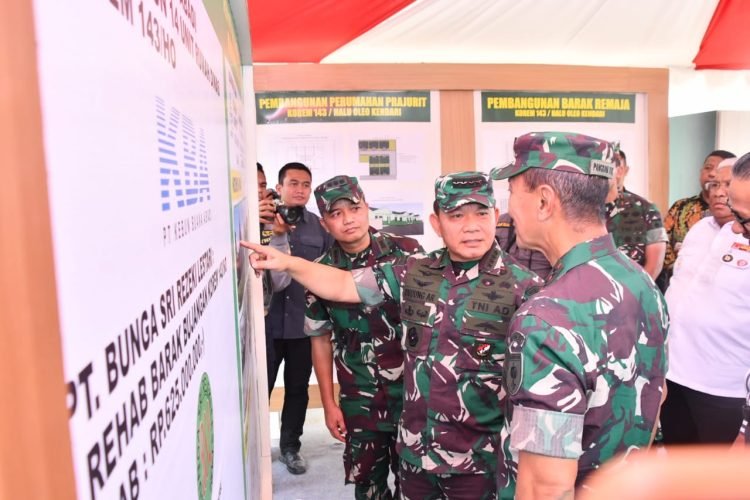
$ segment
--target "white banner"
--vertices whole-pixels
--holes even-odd
[[[80,0],[72,2],[34,0],[51,216],[74,466],[79,498],[180,499],[244,498],[245,492],[240,409],[237,326],[234,289],[230,190],[222,48],[202,3],[197,0]]]

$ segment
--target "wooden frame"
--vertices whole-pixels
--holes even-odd
[[[473,105],[470,94],[475,90],[572,91],[642,93],[646,95],[648,113],[647,124],[648,130],[649,198],[663,211],[667,209],[669,184],[668,69],[534,65],[449,64],[290,64],[286,65],[254,65],[255,91],[354,90],[441,90],[441,134],[442,172],[449,172],[475,165],[475,147]]]
[[[37,69],[36,44],[32,2],[11,2],[6,4],[0,20],[0,101],[2,105],[0,116],[0,149],[3,153],[3,177],[0,183],[0,224],[2,236],[0,247],[0,316],[3,320],[3,344],[0,350],[0,387],[4,410],[0,415],[0,499],[75,499],[75,482],[70,447],[52,245]]]

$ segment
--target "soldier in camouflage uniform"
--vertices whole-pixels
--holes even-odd
[[[308,291],[306,295],[305,333],[311,337],[313,364],[319,385],[327,426],[333,437],[347,444],[344,451],[345,483],[355,483],[355,498],[360,499],[390,499],[399,497],[398,456],[395,449],[397,424],[401,413],[403,394],[403,354],[401,348],[401,327],[397,301],[387,300],[378,309],[358,304],[332,302],[318,297]],[[398,257],[423,251],[417,240],[376,231],[369,227],[369,210],[363,193],[356,178],[342,175],[330,179],[317,187],[314,192],[323,225],[336,240],[332,248],[316,261],[339,269],[350,270],[393,261]],[[335,402],[333,389],[332,365],[335,360],[340,390],[340,406]],[[389,465],[395,476],[395,494],[390,491],[388,481]],[[334,348],[331,353],[332,333]]]
[[[615,178],[610,185],[610,191],[605,204],[607,230],[611,234],[617,247],[631,259],[641,265],[648,274],[655,280],[662,268],[668,239],[663,224],[660,212],[655,205],[644,198],[627,190],[624,186],[624,181],[629,169],[624,152],[620,151],[615,155]]]
[[[649,446],[662,400],[667,360],[665,346],[668,320],[664,298],[644,271],[617,249],[602,220],[602,207],[614,169],[612,144],[595,138],[571,133],[542,132],[523,135],[514,144],[516,160],[512,166],[492,172],[495,179],[509,178],[510,194],[509,211],[516,221],[520,245],[540,250],[555,264],[545,287],[519,308],[510,324],[504,371],[506,421],[502,431],[499,470],[500,498],[539,496],[542,491],[551,497],[572,497],[573,489],[594,469],[617,454]]]
[[[500,247],[520,263],[544,279],[549,275],[552,266],[541,252],[534,250],[525,249],[518,246],[514,222],[507,213],[500,215],[496,227],[495,239]]]
[[[499,399],[508,320],[525,297],[543,284],[536,275],[512,262],[494,240],[497,211],[491,184],[485,173],[463,172],[440,177],[436,182],[434,212],[429,218],[432,226],[447,246],[429,254],[411,256],[399,262],[379,264],[347,274],[338,270],[301,261],[255,244],[242,243],[256,252],[251,255],[251,264],[258,269],[270,268],[287,271],[317,295],[331,300],[358,302],[375,306],[390,298],[400,303],[404,352],[404,399],[397,446],[401,461],[401,487],[404,498],[445,498],[475,500],[495,497],[498,436],[503,420]]]

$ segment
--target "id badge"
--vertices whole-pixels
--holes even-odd
[[[727,252],[722,257],[722,261],[728,266],[742,270],[750,267],[750,245],[747,245],[736,242],[734,242]]]

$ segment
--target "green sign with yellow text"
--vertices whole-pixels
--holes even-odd
[[[610,94],[571,92],[571,93],[485,91],[481,92],[482,122],[590,122],[635,123],[635,94]]]
[[[307,123],[314,122],[430,122],[430,93],[425,91],[373,92],[347,91],[327,91],[325,92],[276,92],[256,94],[256,108],[257,124]]]

